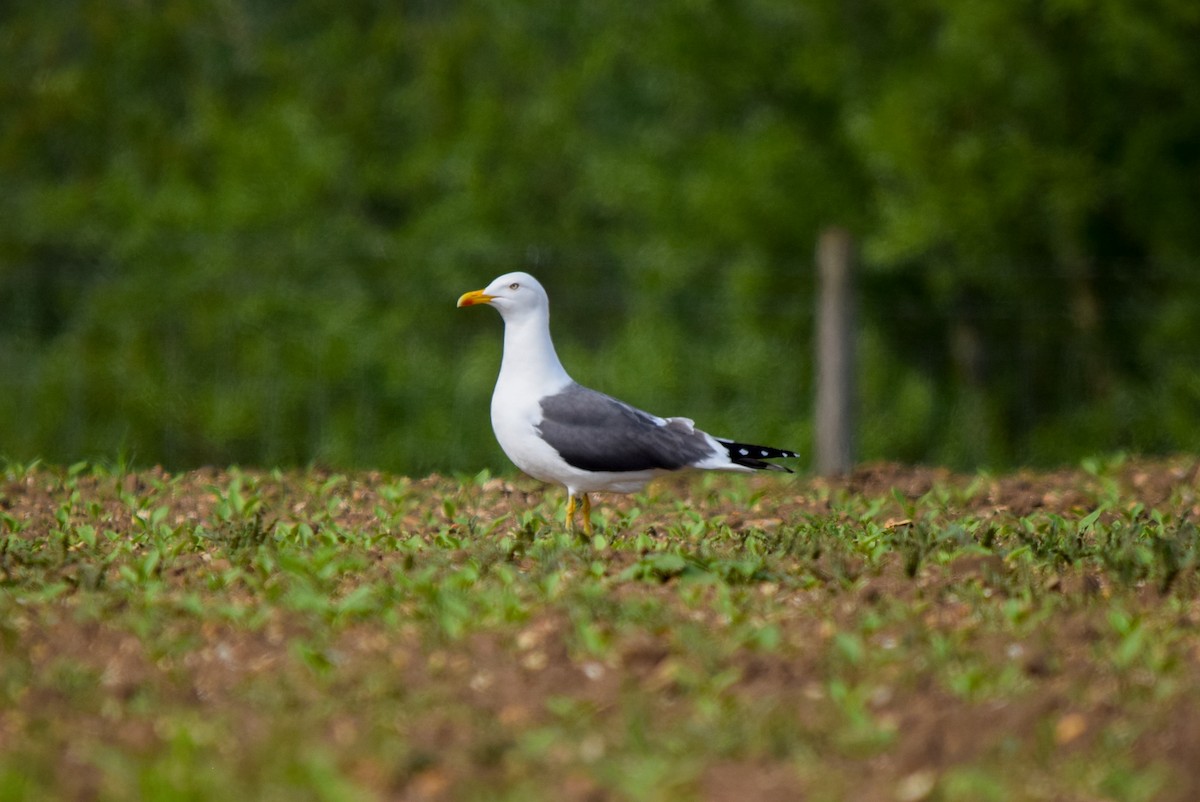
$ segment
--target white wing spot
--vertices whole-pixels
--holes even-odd
[[[745,456],[749,453],[747,449],[743,448],[739,450],[740,455]]]

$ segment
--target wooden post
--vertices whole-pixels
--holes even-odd
[[[839,227],[830,227],[821,232],[817,246],[818,292],[816,357],[817,363],[817,392],[815,416],[815,468],[822,476],[848,472],[854,463],[855,359],[855,335],[854,242],[849,232]]]

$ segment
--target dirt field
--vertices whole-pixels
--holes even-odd
[[[1200,461],[1107,459],[1060,472],[968,476],[894,465],[868,465],[841,480],[704,477],[665,482],[634,498],[597,498],[596,535],[587,539],[562,528],[561,492],[524,480],[203,470],[181,475],[9,466],[0,496],[0,799],[775,800],[1188,800],[1200,798]]]

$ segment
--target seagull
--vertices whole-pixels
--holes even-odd
[[[636,493],[657,476],[684,469],[740,471],[770,470],[792,472],[787,468],[764,460],[800,456],[793,451],[744,443],[713,436],[695,427],[693,420],[681,417],[661,418],[573,381],[561,364],[549,332],[549,297],[540,283],[526,272],[511,272],[494,279],[486,288],[465,293],[457,301],[458,308],[489,304],[499,312],[505,325],[502,361],[491,401],[491,419],[495,436],[506,456],[523,472],[543,482],[562,485],[568,493],[567,524],[573,529],[576,510],[581,511],[584,532],[592,534],[590,492]]]

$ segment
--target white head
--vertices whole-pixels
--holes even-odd
[[[507,323],[514,323],[532,316],[542,316],[548,318],[549,300],[544,288],[534,277],[524,272],[511,272],[494,279],[485,289],[465,293],[458,299],[457,306],[462,307],[484,304],[490,305],[497,309]]]

